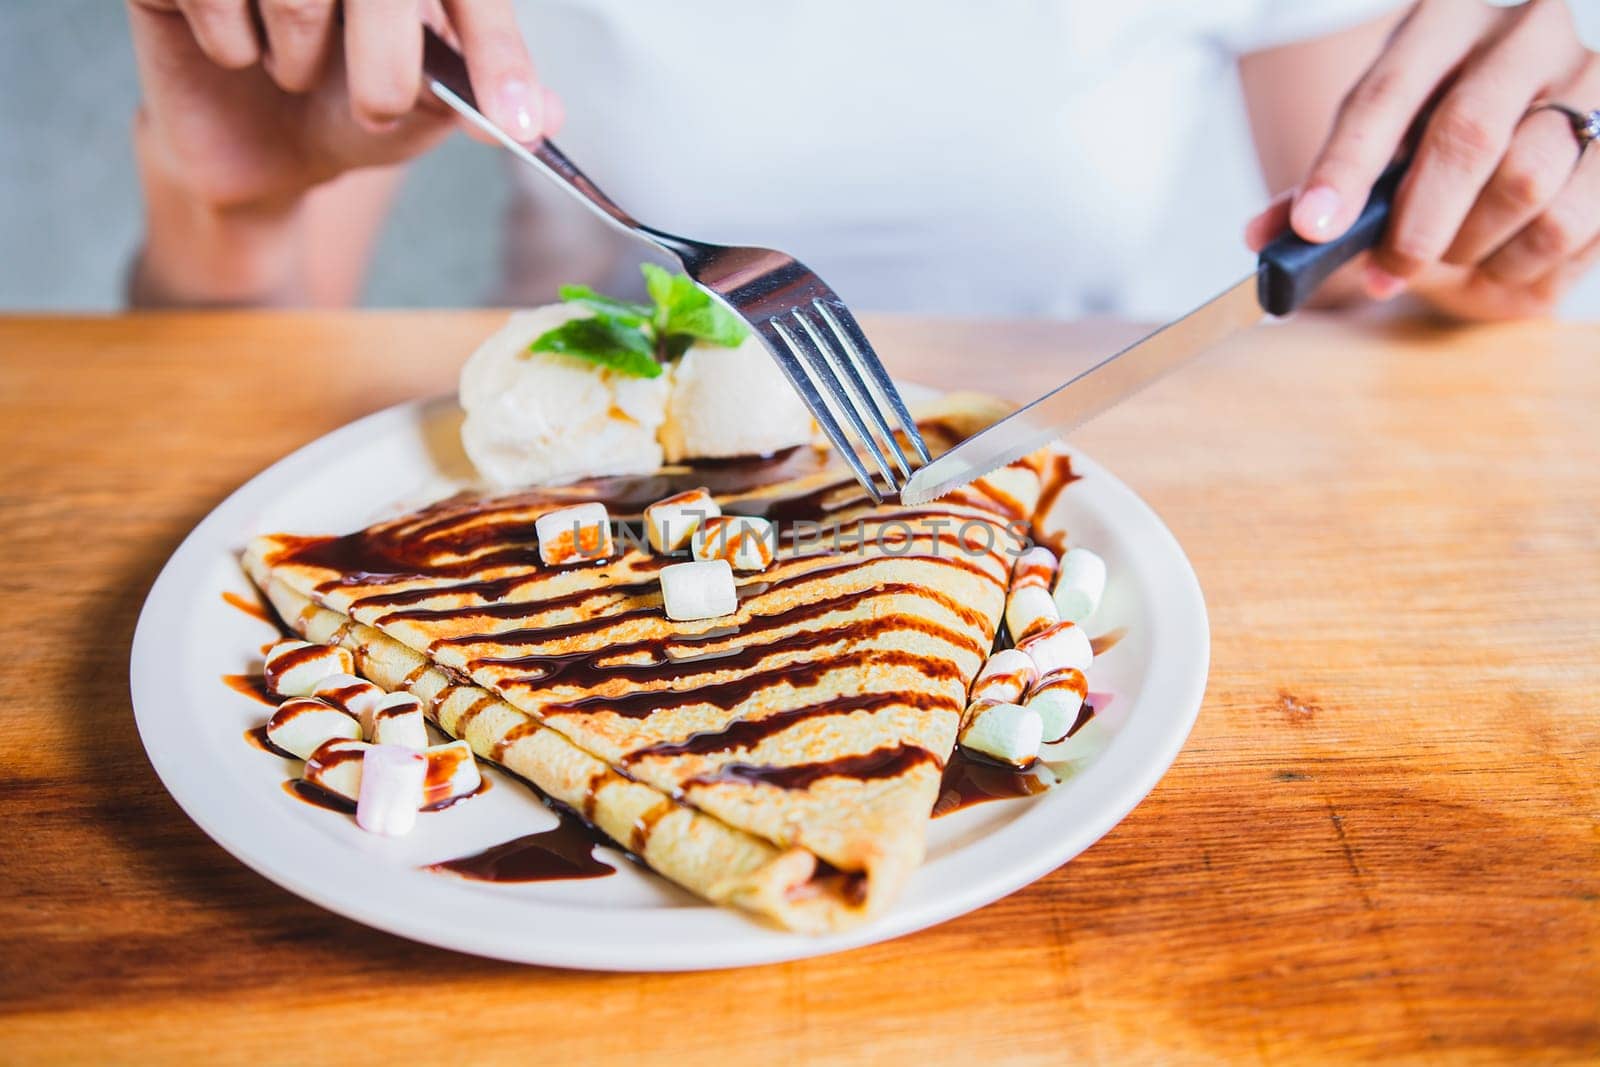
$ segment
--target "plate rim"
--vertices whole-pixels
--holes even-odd
[[[1098,489],[1141,518],[1140,558],[1159,564],[1163,608],[1151,624],[1185,634],[1174,655],[1150,665],[1143,689],[1162,691],[1168,717],[1132,716],[1106,749],[1068,784],[1075,790],[1099,790],[1093,818],[1074,823],[1038,849],[1036,836],[1053,811],[1044,805],[1023,812],[976,843],[964,845],[947,858],[983,872],[914,905],[907,894],[875,921],[841,933],[814,936],[781,931],[707,903],[696,909],[608,911],[605,918],[618,932],[597,944],[496,937],[480,930],[461,931],[383,893],[358,905],[324,884],[359,874],[358,856],[322,857],[313,865],[303,859],[307,843],[270,825],[248,843],[239,841],[228,820],[250,816],[242,789],[223,796],[199,795],[177,751],[167,745],[168,727],[157,714],[163,658],[158,623],[168,604],[181,608],[186,570],[205,568],[207,540],[253,499],[292,477],[295,466],[357,438],[386,431],[389,423],[414,423],[425,407],[445,397],[410,399],[350,421],[300,446],[261,470],[224,498],[179,543],[144,597],[129,654],[130,695],[141,743],[165,790],[205,834],[241,863],[298,896],[346,918],[422,943],[511,962],[604,971],[694,971],[759,965],[828,954],[893,939],[960,916],[1008,895],[1070,861],[1113,829],[1155,788],[1182,750],[1198,716],[1209,677],[1210,631],[1204,596],[1191,562],[1161,517],[1129,487],[1081,450],[1067,446],[1077,473],[1094,476]],[[679,937],[641,939],[620,928],[638,924],[619,918],[643,914],[646,926],[668,914],[685,929]],[[414,872],[450,900],[460,883]],[[740,923],[739,936],[707,941],[730,916]],[[576,911],[555,902],[520,902],[540,914]],[[1024,858],[990,866],[978,861],[1009,848]],[[396,879],[403,892],[434,895],[413,879]],[[285,853],[318,873],[308,878],[283,859]],[[1143,754],[1112,762],[1111,751],[1129,752],[1137,743]],[[716,916],[710,924],[690,917]]]

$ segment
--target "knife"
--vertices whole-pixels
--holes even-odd
[[[902,502],[913,505],[929,502],[1057,439],[1090,418],[1106,410],[1222,340],[1268,316],[1286,316],[1300,307],[1335,269],[1379,241],[1388,222],[1393,196],[1406,167],[1401,161],[1382,173],[1358,219],[1342,236],[1321,244],[1307,242],[1287,230],[1260,251],[1256,270],[1212,300],[1105,359],[1007,417],[972,436],[915,472],[901,494]]]

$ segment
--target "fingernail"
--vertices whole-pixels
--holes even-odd
[[[1300,196],[1294,205],[1291,214],[1294,229],[1306,236],[1331,236],[1336,216],[1340,208],[1341,198],[1335,190],[1325,185],[1318,185],[1309,189]]]
[[[1368,294],[1373,300],[1386,301],[1400,294],[1406,287],[1406,280],[1369,264],[1365,269],[1363,283]]]
[[[511,80],[502,84],[496,95],[496,120],[500,126],[519,140],[532,140],[538,137],[541,131],[540,117],[541,103],[537,90],[529,83],[519,80]]]

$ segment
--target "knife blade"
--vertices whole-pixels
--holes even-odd
[[[924,504],[1042,447],[1142,389],[1195,356],[1269,315],[1284,316],[1299,308],[1334,270],[1381,239],[1395,192],[1406,166],[1396,162],[1379,178],[1359,218],[1342,237],[1316,245],[1287,232],[1262,249],[1256,270],[1191,312],[1113,354],[1005,418],[965,440],[914,473],[900,497],[908,505]]]

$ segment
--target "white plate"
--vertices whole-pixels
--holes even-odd
[[[344,532],[444,494],[465,472],[454,432],[460,418],[452,399],[403,404],[361,419],[296,451],[247,483],[212,512],[176,550],[148,595],[131,650],[131,690],[140,736],[161,779],[184,810],[217,842],[263,875],[311,901],[370,926],[459,951],[523,962],[608,970],[681,970],[741,966],[813,956],[896,937],[981,907],[1047,874],[1104,835],[1153,788],[1181,748],[1198,711],[1207,675],[1210,635],[1199,585],[1179,545],[1148,506],[1096,463],[1075,452],[1075,468],[1083,477],[1063,491],[1059,505],[1073,540],[1104,555],[1112,578],[1091,635],[1126,627],[1126,635],[1091,667],[1090,691],[1114,695],[1092,724],[1108,743],[1092,757],[1062,766],[1064,784],[1038,797],[982,803],[931,822],[927,861],[889,914],[862,928],[820,938],[788,934],[703,902],[606,849],[597,851],[618,873],[595,880],[514,884],[471,882],[418,869],[554,825],[556,819],[527,789],[497,773],[489,793],[443,812],[424,815],[412,835],[394,840],[363,833],[349,818],[305,804],[281,789],[295,766],[250,746],[242,735],[266,719],[266,707],[224,686],[221,675],[259,670],[259,647],[274,636],[271,628],[224,602],[222,592],[251,593],[236,556],[248,537],[269,531]]]

